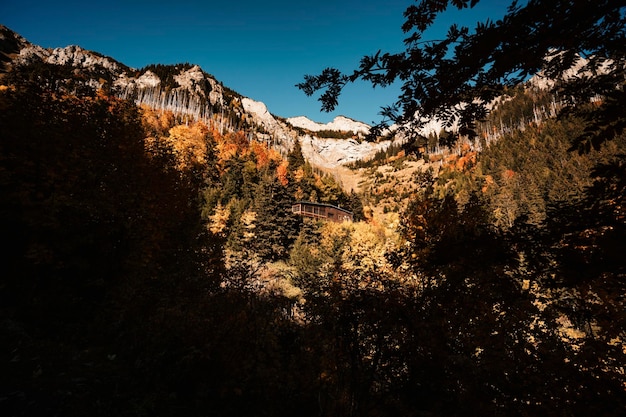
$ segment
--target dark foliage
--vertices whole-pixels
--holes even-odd
[[[187,173],[176,169],[175,155],[164,141],[147,150],[139,112],[133,104],[90,89],[79,89],[75,73],[46,65],[17,69],[2,80],[11,86],[0,91],[0,228],[3,232],[0,283],[0,414],[14,416],[398,416],[499,416],[616,415],[626,407],[624,387],[624,253],[626,174],[623,155],[598,160],[592,179],[576,199],[550,199],[543,221],[529,221],[524,212],[506,229],[494,227],[489,196],[472,191],[463,204],[450,195],[436,196],[435,179],[425,174],[420,180],[425,189],[401,216],[404,244],[388,254],[407,282],[382,268],[354,274],[345,270],[340,258],[349,236],[340,234],[325,254],[334,262],[321,274],[315,245],[324,238],[310,221],[301,225],[280,211],[295,190],[359,210],[356,195],[341,195],[331,177],[316,177],[295,149],[289,158],[302,177],[298,183],[292,170],[287,187],[275,178],[272,164],[260,172],[252,155],[232,157],[220,176],[197,167]],[[201,219],[200,189],[214,202],[232,203],[237,216],[248,209],[257,211],[258,242],[240,242],[269,260],[284,259],[292,241],[305,301],[294,314],[295,301],[285,296],[217,285],[225,278],[222,257],[226,237],[209,234]],[[498,160],[521,171],[545,172],[541,165],[554,164],[554,157],[562,158],[563,139],[545,145],[545,161],[532,151],[544,144],[521,147],[521,136],[502,141],[509,149],[494,146],[489,162],[496,173]],[[563,337],[565,321],[581,333],[574,341]],[[546,123],[546,140],[567,129]],[[428,2],[436,10],[447,2]],[[457,8],[470,2],[454,1]]]
[[[258,184],[255,195],[254,208],[257,213],[254,248],[262,259],[273,261],[287,258],[289,251],[297,237],[301,226],[301,218],[293,215],[291,211],[291,206],[294,200],[287,187],[281,185],[275,176],[271,172],[264,174]]]
[[[216,285],[221,264],[211,252],[218,251],[201,227],[197,203],[197,185],[166,166],[174,161],[164,153],[160,158],[149,157],[144,150],[144,135],[136,106],[100,93],[81,91],[80,96],[66,91],[66,86],[77,81],[62,68],[38,66],[13,70],[10,75],[11,87],[0,96],[0,182],[2,242],[2,283],[0,293],[2,371],[0,407],[5,415],[84,415],[137,414],[149,386],[139,389],[135,384],[148,383],[156,369],[150,364],[168,350],[169,331],[182,306],[180,296],[192,305],[196,297]]]
[[[358,69],[349,75],[331,67],[316,76],[307,75],[298,87],[308,95],[321,91],[322,110],[329,111],[336,107],[339,95],[346,84],[361,80],[384,87],[399,80],[403,91],[394,105],[382,109],[383,122],[372,134],[376,134],[390,121],[409,126],[409,134],[420,121],[415,115],[440,118],[450,127],[456,119],[460,122],[460,135],[474,135],[475,122],[484,118],[487,112],[486,105],[501,94],[507,86],[514,86],[541,70],[548,76],[557,79],[582,56],[587,60],[579,72],[582,76],[556,83],[555,89],[571,104],[587,101],[596,94],[605,97],[603,104],[591,111],[590,118],[602,124],[602,130],[592,126],[580,139],[582,148],[609,139],[624,128],[624,119],[612,103],[623,102],[623,83],[626,60],[623,45],[626,41],[626,19],[625,6],[622,1],[561,0],[557,1],[531,0],[524,4],[513,2],[502,20],[479,22],[473,30],[453,24],[443,40],[422,39],[423,34],[448,7],[462,9],[475,6],[479,1],[447,1],[423,0],[405,10],[406,20],[402,28],[408,36],[405,40],[406,51],[398,53],[379,52],[363,58]]]

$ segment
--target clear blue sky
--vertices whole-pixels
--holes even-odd
[[[319,112],[319,102],[313,97],[307,97],[295,87],[305,74],[316,74],[326,67],[333,66],[346,71],[356,68],[362,56],[374,53],[378,50],[398,52],[403,49],[402,14],[412,0],[307,0],[232,0],[212,1],[112,0],[107,2],[66,0],[60,1],[0,0],[0,23],[17,32],[31,42],[46,47],[61,47],[74,44],[110,56],[131,67],[138,68],[154,63],[170,64],[188,62],[199,65],[226,85],[243,95],[265,103],[273,114],[285,117],[305,115],[315,121],[326,122],[341,114],[367,123],[378,122],[380,106],[394,103],[398,89],[374,89],[365,83],[349,87],[342,95],[338,109],[332,113]],[[475,10],[452,13],[439,20],[431,36],[436,37],[438,28],[445,30],[454,21],[471,25],[487,17],[500,18],[511,1],[505,0],[482,0]]]

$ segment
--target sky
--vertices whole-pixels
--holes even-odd
[[[329,113],[321,112],[317,97],[308,97],[295,86],[308,74],[316,75],[329,66],[348,72],[357,68],[361,58],[381,50],[392,53],[402,51],[405,35],[401,30],[404,10],[413,2],[409,0],[306,0],[223,0],[219,1],[149,0],[112,0],[108,2],[64,0],[0,0],[0,22],[33,43],[48,48],[76,45],[111,57],[133,68],[141,68],[150,64],[173,64],[187,62],[198,65],[226,86],[251,99],[264,102],[272,114],[283,117],[306,116],[312,120],[326,124],[339,114],[370,124],[381,121],[380,107],[395,102],[399,93],[399,87],[373,89],[368,83],[358,83],[345,88],[336,111]],[[425,39],[439,39],[453,22],[471,26],[487,18],[498,19],[503,15],[510,0],[482,0],[473,10],[455,11],[442,16]]]

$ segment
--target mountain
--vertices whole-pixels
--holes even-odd
[[[326,131],[338,131],[351,132],[354,134],[362,133],[363,134],[368,134],[370,130],[371,126],[344,116],[338,116],[331,122],[324,124],[319,123],[311,120],[305,116],[299,116],[286,119],[288,123],[295,127],[306,129],[313,132]]]
[[[187,63],[174,65],[153,64],[140,69],[132,68],[110,57],[72,45],[61,48],[45,48],[31,43],[5,26],[0,26],[0,62],[3,72],[10,71],[11,67],[28,64],[44,63],[69,67],[81,73],[84,79],[84,86],[95,89],[104,88],[121,98],[133,100],[137,105],[145,105],[155,109],[170,111],[180,117],[213,123],[222,131],[246,130],[247,136],[267,143],[285,154],[292,148],[295,140],[301,141],[304,156],[314,165],[322,169],[332,169],[349,162],[373,157],[379,151],[387,148],[392,142],[389,138],[372,144],[361,140],[370,130],[370,125],[342,116],[337,117],[331,123],[323,124],[314,122],[305,117],[297,117],[286,119],[273,115],[263,102],[254,100],[230,89],[197,65]]]

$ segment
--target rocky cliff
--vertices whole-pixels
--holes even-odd
[[[68,66],[84,74],[84,84],[92,88],[105,88],[122,98],[157,109],[171,111],[177,115],[216,124],[224,131],[245,130],[249,137],[269,143],[285,154],[291,148],[295,140],[300,140],[304,155],[312,164],[322,169],[335,167],[351,162],[372,157],[376,152],[389,146],[390,139],[372,143],[361,140],[369,131],[370,125],[342,116],[327,124],[317,123],[303,116],[287,119],[273,115],[263,102],[254,100],[223,86],[220,82],[197,65],[188,64],[168,65],[151,65],[141,69],[131,68],[110,57],[72,45],[61,48],[45,48],[31,43],[8,28],[0,25],[0,62],[5,72],[16,66],[39,63]],[[355,136],[339,139],[331,132],[351,133]]]

